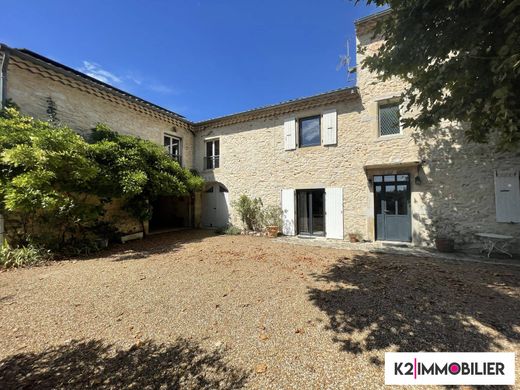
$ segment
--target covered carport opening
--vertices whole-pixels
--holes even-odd
[[[158,197],[152,204],[152,217],[149,223],[149,229],[150,233],[161,231],[165,231],[180,228],[189,228],[194,226],[194,208],[195,198],[193,194],[184,197],[164,196]]]

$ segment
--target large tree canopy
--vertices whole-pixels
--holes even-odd
[[[113,198],[122,198],[128,212],[141,221],[150,220],[152,211],[149,204],[159,196],[184,196],[193,191],[200,190],[203,185],[203,178],[182,167],[165,153],[162,147],[151,142],[130,136],[120,135],[103,125],[99,125],[93,130],[90,143],[65,125],[41,121],[22,115],[13,107],[0,111],[0,212],[16,223],[10,234],[14,244],[33,242],[55,250],[61,250],[72,242],[92,235],[104,237],[107,226],[100,221],[105,212],[104,205]]]
[[[443,119],[463,122],[469,124],[466,134],[469,140],[477,142],[488,142],[491,136],[496,136],[501,149],[517,150],[520,145],[520,0],[366,0],[366,4],[388,5],[391,9],[389,16],[379,19],[374,32],[386,39],[378,53],[366,57],[363,63],[369,70],[379,73],[382,81],[396,75],[409,83],[403,97],[409,102],[408,109],[414,104],[419,110],[419,115],[405,121],[406,125],[423,129],[436,125]]]

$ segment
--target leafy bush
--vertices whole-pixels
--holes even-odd
[[[241,229],[231,224],[217,229],[215,231],[216,234],[233,235],[237,235],[241,234]]]
[[[0,268],[10,268],[30,266],[36,265],[44,262],[50,259],[50,252],[40,249],[31,244],[23,247],[16,248],[12,248],[5,242],[0,248]]]
[[[106,238],[107,227],[100,229],[99,223],[105,213],[106,205],[114,198],[121,198],[126,204],[126,210],[143,223],[151,218],[151,202],[159,196],[183,196],[202,187],[203,178],[183,168],[166,154],[162,147],[151,142],[128,136],[119,135],[103,125],[98,125],[93,131],[89,142],[66,126],[40,121],[22,115],[14,108],[7,108],[0,113],[0,213],[5,214],[10,228],[8,232],[11,243],[18,247],[28,244],[27,237],[31,236],[36,244],[59,251],[78,244],[80,252],[85,252],[85,246],[93,249],[94,245],[85,245],[86,241],[94,241],[98,238]]]
[[[263,214],[263,222],[264,226],[277,226],[281,231],[283,224],[283,211],[281,207],[272,205],[264,207]]]
[[[263,212],[262,214],[263,204],[261,198],[251,198],[243,194],[233,204],[246,228],[249,230],[260,230],[263,226]]]

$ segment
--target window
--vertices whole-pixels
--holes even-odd
[[[175,160],[181,164],[181,140],[178,138],[165,134],[164,137],[164,146],[168,154]]]
[[[392,102],[394,103],[382,104],[379,105],[379,136],[385,136],[399,134],[401,133],[400,122],[400,106],[399,102]]]
[[[299,120],[299,146],[302,147],[312,146],[316,146],[321,144],[321,133],[320,129],[321,127],[320,120],[320,116],[315,116],[313,117],[303,118]]]
[[[220,151],[219,138],[214,140],[210,140],[206,141],[206,150],[205,165],[205,169],[212,169],[219,168],[219,157]]]

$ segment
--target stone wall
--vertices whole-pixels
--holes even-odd
[[[290,114],[299,118],[319,114],[332,108],[338,111],[338,142],[336,146],[322,146],[299,148],[293,151],[285,151],[283,128],[285,114],[259,119],[248,119],[241,123],[222,126],[217,122],[210,126],[196,131],[194,165],[208,181],[218,181],[228,187],[231,203],[243,194],[262,198],[265,204],[281,205],[281,189],[288,188],[301,189],[331,187],[342,187],[344,191],[344,234],[361,232],[364,238],[374,239],[374,197],[369,179],[376,174],[407,173],[411,176],[412,242],[417,245],[432,245],[437,231],[455,239],[458,248],[477,248],[479,244],[473,233],[490,232],[515,236],[513,244],[515,252],[520,252],[520,225],[500,223],[495,221],[494,169],[520,169],[520,154],[496,154],[492,145],[467,144],[463,138],[463,128],[446,124],[441,127],[425,133],[403,128],[402,134],[383,138],[377,136],[377,104],[399,96],[404,86],[397,78],[383,83],[360,65],[357,76],[360,98],[346,99],[339,103],[295,111]],[[204,140],[212,137],[220,137],[220,168],[210,171],[203,170]],[[369,54],[377,50],[382,41],[373,38],[369,30],[358,26],[358,45],[367,49],[364,55],[358,54],[358,64]],[[238,216],[231,207],[231,222],[239,224]],[[415,183],[418,176],[420,184]]]
[[[104,123],[114,130],[121,134],[131,135],[163,145],[163,137],[165,133],[181,138],[183,151],[183,165],[188,168],[192,168],[193,150],[193,136],[188,123],[179,121],[173,124],[168,118],[161,119],[159,115],[152,115],[135,103],[130,103],[115,96],[98,96],[99,92],[79,84],[73,80],[64,81],[60,74],[39,67],[12,56],[8,67],[7,98],[12,99],[21,109],[22,113],[41,119],[48,119],[47,109],[48,107],[47,98],[51,97],[57,108],[58,120],[84,135],[88,135],[93,127],[98,123]]]

